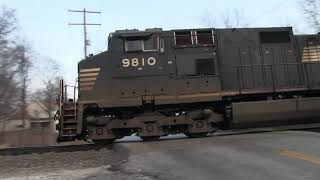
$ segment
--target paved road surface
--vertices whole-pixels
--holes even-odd
[[[0,179],[102,179],[147,179],[183,179],[190,180],[213,179],[236,180],[252,180],[256,179],[263,180],[300,180],[307,179],[320,180],[320,134],[313,132],[283,131],[285,132],[278,132],[211,137],[198,139],[192,139],[180,138],[163,140],[155,142],[119,142],[114,145],[112,150],[108,149],[57,153],[33,154],[14,156],[0,156]]]

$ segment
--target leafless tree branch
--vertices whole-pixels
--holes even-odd
[[[320,32],[320,0],[301,0],[300,3],[301,6],[308,21],[310,25],[316,32]]]
[[[24,45],[13,40],[12,39],[15,32],[16,26],[16,22],[15,11],[7,8],[3,6],[0,10],[0,80],[1,84],[0,89],[0,119],[6,118],[10,116],[19,109],[24,109],[26,102],[27,84],[28,76],[31,65],[31,57],[30,59],[28,48]]]
[[[202,19],[202,20],[206,26],[214,28],[214,27],[218,27],[220,23],[225,28],[238,28],[245,27],[249,25],[248,21],[243,11],[238,9],[235,9],[230,12],[227,12],[220,17],[222,18],[217,18],[210,16],[211,15],[207,12]],[[217,19],[220,19],[221,22],[218,22]]]

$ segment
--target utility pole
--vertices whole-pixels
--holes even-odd
[[[20,57],[19,70],[21,81],[21,98],[20,96],[21,103],[21,107],[20,105],[21,111],[21,117],[23,121],[23,126],[25,126],[26,122],[26,99],[27,85],[28,73],[30,66],[30,65],[26,56],[26,51],[25,47],[21,46],[19,50],[20,50],[21,54]]]
[[[87,13],[96,14],[101,14],[101,12],[93,11],[88,11],[84,8],[83,10],[67,10],[70,12],[79,13],[83,13],[83,23],[69,23],[69,25],[79,25],[83,26],[84,30],[84,55],[86,59],[87,55],[87,46],[89,46],[89,43],[87,37],[87,26],[99,26],[102,24],[91,23],[87,23],[86,16]]]

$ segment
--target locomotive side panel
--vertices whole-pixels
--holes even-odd
[[[262,28],[256,29],[225,29],[217,31],[219,42],[218,41],[219,56],[221,63],[221,68],[222,86],[224,90],[231,91],[242,91],[251,90],[265,92],[272,92],[281,89],[285,89],[305,87],[305,83],[302,77],[303,75],[294,44],[292,32],[291,28]]]

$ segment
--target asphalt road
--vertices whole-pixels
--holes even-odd
[[[35,154],[22,155],[16,156],[0,156],[0,179],[121,179],[178,179],[191,180],[212,179],[235,180],[248,180],[252,179],[267,180],[297,180],[312,179],[316,180],[320,179],[320,133],[313,132],[293,131],[278,132],[251,134],[245,134],[226,136],[219,136],[196,139],[187,139],[179,136],[154,142],[141,142],[136,139],[128,139],[118,142],[110,149],[91,150],[71,152]]]

